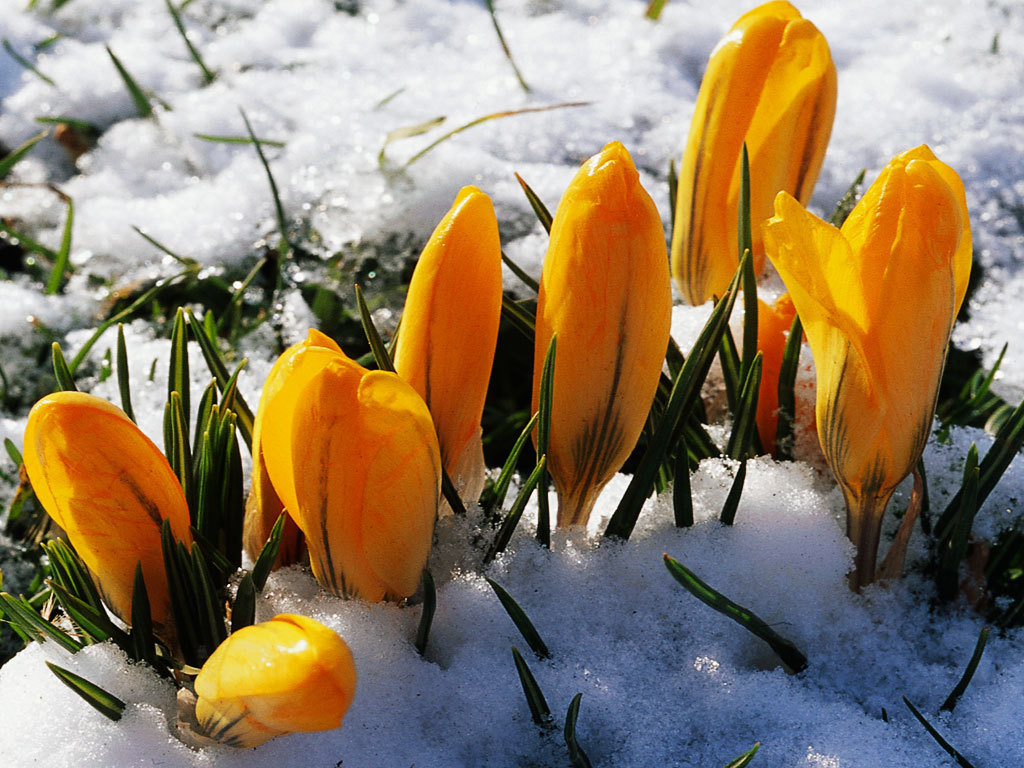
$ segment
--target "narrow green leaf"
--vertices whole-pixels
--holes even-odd
[[[946,740],[942,736],[925,718],[907,697],[902,697],[905,704],[914,716],[933,738],[944,751],[952,757],[961,768],[975,768],[972,764]]]
[[[29,139],[0,160],[0,180],[5,179],[9,174],[15,165],[29,153],[36,144],[48,135],[48,131],[44,130]]]
[[[195,138],[213,143],[238,144],[253,144],[253,139],[247,136],[219,135],[200,133],[192,133]],[[286,142],[259,138],[258,141],[262,146],[276,148],[285,148]]]
[[[80,676],[47,660],[46,665],[60,680],[104,716],[115,722],[121,719],[126,704],[111,693]]]
[[[523,91],[527,93],[532,91],[526,82],[514,60],[510,49],[505,39],[499,24],[494,7],[493,0],[485,0],[492,22],[500,44],[508,60]]]
[[[83,648],[83,643],[74,638],[66,632],[40,617],[34,608],[25,598],[17,599],[5,592],[0,594],[0,604],[7,619],[14,625],[20,626],[23,632],[37,641],[51,639],[71,653],[75,653]]]
[[[212,653],[227,636],[223,606],[223,602],[218,599],[216,586],[212,578],[207,560],[198,544],[194,542],[191,549],[191,575],[196,592],[199,623],[201,630],[201,636],[205,638],[206,647],[204,651],[206,656]]]
[[[231,633],[236,632],[243,627],[250,626],[255,623],[255,612],[256,590],[253,577],[250,572],[246,572],[240,581],[231,612]]]
[[[100,135],[101,130],[95,123],[65,115],[60,115],[56,116],[38,116],[34,118],[35,122],[45,125],[65,125],[88,138],[93,139]]]
[[[168,401],[175,391],[179,394],[182,406],[182,411],[185,417],[183,421],[183,433],[187,441],[189,436],[190,398],[190,380],[187,344],[188,338],[184,311],[180,306],[176,312],[171,334],[171,347],[169,363],[168,384]]]
[[[197,262],[193,259],[179,255],[157,240],[142,230],[132,225],[132,229],[144,239],[160,251],[185,266],[196,266]]]
[[[109,46],[105,46],[107,52],[125,86],[128,91],[137,113],[139,117],[145,118],[149,118],[153,117],[153,110],[149,99],[145,93],[130,74],[116,55],[112,51]]]
[[[522,334],[531,344],[534,340],[535,328],[535,318],[518,302],[506,294],[502,295],[501,317]]]
[[[22,456],[16,446],[10,438],[4,438],[4,447],[9,457],[14,464],[19,467],[23,464]]]
[[[41,544],[49,559],[51,577],[58,583],[66,588],[74,596],[82,600],[99,612],[105,612],[103,600],[88,569],[77,553],[63,539],[54,539]]]
[[[733,525],[736,513],[742,494],[746,473],[747,464],[745,459],[741,460],[729,492],[720,515],[720,521],[726,525]]]
[[[169,520],[165,519],[161,526],[161,544],[172,614],[182,652],[182,659],[189,664],[201,666],[204,660],[200,656],[198,649],[200,642],[196,616],[193,609],[193,600],[191,586],[186,572],[189,566],[183,553],[183,546],[176,542],[171,531]]]
[[[746,768],[752,761],[760,746],[759,741],[749,750],[726,765],[725,768]]]
[[[973,677],[985,649],[991,629],[987,626],[982,628],[970,660],[961,678],[940,707],[940,711],[954,711],[956,705],[966,690]]]
[[[281,259],[287,258],[289,254],[293,252],[294,248],[288,236],[287,221],[276,182],[262,148],[262,143],[256,136],[244,109],[238,108],[250,139],[256,150],[259,159],[267,177],[273,200],[280,241],[278,252]]]
[[[184,409],[179,391],[173,391],[170,397],[170,424],[173,452],[168,458],[171,465],[180,481],[194,522],[197,512],[197,491],[194,480],[195,474],[187,429],[187,414]]]
[[[501,256],[502,262],[528,287],[535,293],[539,291],[539,283],[513,261],[502,251]]]
[[[483,565],[491,562],[497,555],[505,550],[520,519],[531,494],[537,486],[540,477],[546,466],[546,457],[542,455],[514,501],[491,546],[485,554],[483,560]]]
[[[57,384],[58,391],[78,391],[71,372],[69,369],[59,344],[54,341],[51,347],[52,363]]]
[[[778,382],[778,412],[775,442],[775,455],[778,460],[792,460],[795,442],[794,430],[796,409],[795,384],[798,371],[803,332],[799,315],[795,315],[784,350]]]
[[[488,584],[492,587],[500,602],[530,648],[539,658],[551,658],[550,652],[540,636],[531,620],[510,594],[496,582],[489,578],[484,577]]]
[[[807,658],[793,643],[777,634],[770,626],[749,610],[733,602],[713,589],[678,561],[666,554],[662,556],[666,567],[673,578],[697,598],[720,613],[736,622],[767,643],[785,664],[796,674],[807,668]]]
[[[442,496],[456,515],[466,515],[466,510],[459,493],[446,470],[442,466],[441,471],[441,486]]]
[[[97,609],[71,593],[69,589],[57,582],[48,579],[47,583],[63,609],[83,638],[90,643],[98,643],[111,639],[127,653],[131,653],[131,644],[127,634],[112,622],[104,609]]]
[[[436,609],[436,588],[432,575],[429,570],[425,568],[422,575],[423,587],[423,599],[420,619],[415,638],[415,648],[422,657],[425,652],[433,619]]]
[[[742,375],[742,364],[730,329],[727,325],[722,336],[719,352],[719,358],[729,411],[735,414],[743,380]]]
[[[278,555],[283,535],[283,529],[287,512],[282,512],[275,522],[267,541],[262,547],[252,570],[252,578],[257,592],[262,592],[274,564]]]
[[[669,0],[650,0],[645,12],[645,17],[653,21],[658,21],[663,10],[668,1]]]
[[[751,366],[748,370],[740,392],[735,413],[735,417],[727,448],[727,456],[738,460],[746,458],[754,454],[753,445],[753,436],[756,429],[757,408],[763,364],[763,353],[757,352]]]
[[[74,206],[72,198],[62,193],[60,197],[67,207],[66,211],[65,222],[60,245],[56,254],[44,292],[45,295],[54,295],[58,293],[64,281],[65,273],[69,270],[71,241],[74,218]]]
[[[678,191],[678,176],[674,158],[670,158],[670,163],[667,177],[670,220],[670,232],[674,232]],[[660,1],[658,0],[652,0],[652,4]],[[659,0],[662,2],[668,1],[666,0]]]
[[[689,461],[686,439],[684,434],[676,445],[677,454],[673,477],[673,504],[674,518],[676,527],[692,527],[694,521]]]
[[[939,548],[939,562],[936,580],[940,597],[946,600],[954,600],[959,592],[959,566],[966,554],[973,522],[979,507],[978,498],[979,492],[980,472],[977,447],[972,443],[965,462],[960,499],[960,506],[949,534],[941,540]]]
[[[591,102],[571,102],[545,106],[525,108],[496,112],[475,119],[445,134],[414,155],[403,166],[407,168],[442,143],[456,135],[466,130],[488,121],[525,114],[541,112],[559,109],[588,106]]]
[[[140,562],[135,571],[132,594],[131,617],[131,629],[130,636],[133,649],[133,657],[156,666],[155,641],[153,631],[150,603]]]
[[[838,202],[828,220],[830,224],[836,227],[841,227],[855,206],[858,196],[857,192],[859,187],[863,184],[866,169],[861,169],[858,175],[850,186]]]
[[[591,768],[591,764],[587,756],[578,743],[576,732],[576,727],[583,693],[577,693],[573,698],[567,712],[563,733],[570,759],[570,768]]]
[[[207,68],[198,51],[191,42],[186,32],[179,12],[170,0],[165,0],[167,8],[181,37],[185,44],[191,57],[201,71],[204,85],[210,85],[216,78],[215,74]]]
[[[538,401],[538,421],[536,450],[538,457],[547,455],[551,425],[551,414],[553,403],[553,392],[557,342],[557,334],[553,334],[549,343],[541,373]],[[537,538],[542,546],[550,547],[550,517],[548,493],[549,476],[546,469],[542,469],[538,479],[538,507]]]
[[[513,646],[512,650],[514,661],[533,720],[538,725],[545,726],[549,724],[551,719],[550,710],[543,694],[535,678],[518,649]]]
[[[11,58],[15,60],[21,67],[32,73],[40,79],[51,86],[56,87],[56,83],[49,77],[44,74],[27,59],[18,53],[7,38],[2,38],[2,46]],[[0,180],[6,174],[0,173]]]
[[[647,448],[630,482],[605,531],[603,536],[628,539],[635,525],[644,502],[651,492],[659,466],[668,450],[670,441],[680,423],[686,423],[697,399],[715,353],[719,347],[734,303],[739,274],[738,270],[724,298],[718,302],[696,342],[673,386],[663,419]]]
[[[134,423],[135,417],[132,406],[131,398],[129,369],[123,323],[118,323],[116,354],[116,366],[118,387],[121,401],[122,409]]]
[[[218,329],[221,333],[229,338],[234,338],[237,328],[243,298],[245,293],[267,264],[269,260],[264,257],[259,260],[233,291],[231,296],[225,307],[222,315],[218,324]]]
[[[532,209],[546,232],[550,233],[551,228],[553,221],[553,217],[549,210],[538,195],[534,191],[530,186],[518,173],[513,173],[523,191]]]
[[[489,517],[501,509],[505,499],[521,452],[539,419],[539,413],[534,413],[520,434],[513,446],[499,474],[494,483],[481,499],[481,505]]]
[[[386,134],[384,142],[378,154],[377,158],[379,167],[383,169],[387,163],[386,154],[386,149],[392,142],[403,139],[421,135],[444,123],[446,116],[439,116],[416,124],[400,127],[391,131]]]
[[[372,352],[378,368],[383,371],[395,372],[394,364],[380,335],[373,322],[371,314],[360,286],[356,284],[354,289],[359,310],[363,329]]]

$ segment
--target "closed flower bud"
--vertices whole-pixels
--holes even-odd
[[[263,426],[265,419],[266,405],[281,388],[288,377],[293,359],[301,351],[313,347],[321,348],[341,354],[341,350],[333,339],[314,329],[310,329],[306,339],[289,347],[278,359],[270,370],[263,388],[254,424],[252,444],[253,464],[250,493],[247,500],[243,531],[243,542],[248,556],[255,562],[269,536],[274,525],[284,508],[283,503],[275,490],[267,472],[263,455]],[[297,563],[304,554],[305,546],[302,534],[291,517],[287,516],[284,523],[281,544],[275,564],[275,568]]]
[[[489,197],[473,186],[462,188],[449,212],[438,225],[418,261],[411,280],[400,327],[394,363],[397,373],[419,393],[429,408],[436,427],[443,465],[464,499],[475,502],[483,488],[485,470],[480,425],[497,339],[502,297],[501,249],[495,213]]]
[[[873,581],[882,516],[893,490],[917,463],[929,434],[951,329],[966,290],[971,264],[971,238],[962,182],[924,146],[897,155],[885,168],[839,230],[813,216],[788,194],[780,193],[775,203],[776,215],[764,227],[767,251],[789,290],[811,346],[817,372],[817,429],[823,452],[844,493],[848,512],[847,533],[858,549],[852,582],[855,589]]]
[[[554,374],[548,464],[559,499],[558,524],[562,527],[585,523],[601,489],[622,465],[634,446],[647,417],[656,390],[668,342],[671,310],[671,288],[662,223],[653,202],[640,184],[634,164],[623,145],[615,141],[585,163],[569,185],[556,211],[541,280],[537,308],[533,392],[533,408],[537,409],[542,366],[553,334],[558,336]]]
[[[281,614],[268,621],[242,628],[228,637],[207,660],[195,680],[195,721],[190,728],[196,736],[239,748],[251,748],[277,736],[292,732],[332,730],[339,727],[355,696],[356,670],[352,655],[344,640],[333,630],[314,620],[300,615]]]
[[[742,16],[712,52],[700,89],[679,174],[672,246],[672,272],[687,302],[696,305],[723,294],[738,265],[737,230],[742,148],[745,141],[750,159],[750,203],[756,271],[764,263],[759,224],[771,215],[775,193],[786,190],[804,204],[810,199],[826,150],[836,107],[836,72],[825,37],[790,4],[779,0],[761,5]]]
[[[440,491],[440,455],[433,423],[421,397],[394,373],[365,370],[342,353],[326,347],[308,346],[293,353],[287,360],[279,389],[268,394],[262,437],[263,457],[274,489],[305,536],[313,572],[322,586],[337,595],[374,601],[405,598],[416,592],[429,551]]]
[[[77,392],[57,392],[40,399],[30,412],[25,431],[24,464],[38,501],[64,532],[93,575],[107,605],[121,620],[130,620],[134,577],[137,565],[141,564],[154,624],[159,631],[170,623],[170,601],[161,548],[161,524],[166,518],[176,539],[191,544],[189,511],[181,485],[162,453],[119,408],[93,395]]]

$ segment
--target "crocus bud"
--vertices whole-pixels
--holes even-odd
[[[653,202],[640,184],[634,164],[623,145],[614,141],[584,164],[567,189],[555,213],[541,279],[536,317],[533,408],[537,409],[542,366],[553,334],[558,335],[547,463],[559,498],[558,523],[561,527],[585,523],[598,494],[630,454],[646,420],[656,390],[668,342],[671,310],[671,289],[662,223]]]
[[[107,605],[121,619],[130,621],[134,577],[137,565],[141,564],[154,624],[159,633],[170,621],[170,600],[161,547],[161,524],[166,518],[176,539],[190,545],[189,512],[181,485],[162,453],[119,408],[95,396],[78,392],[57,392],[40,399],[30,412],[25,430],[24,464],[38,500],[54,521],[66,532],[68,539],[93,575]]]
[[[821,33],[788,2],[777,1],[765,3],[743,15],[713,51],[702,81],[679,173],[672,247],[672,272],[685,299],[695,306],[723,294],[738,265],[737,229],[742,147],[746,142],[750,164],[750,200],[755,268],[759,272],[764,259],[759,224],[771,215],[774,196],[780,189],[789,192],[804,204],[809,200],[821,166],[832,127],[836,103],[836,74],[827,43]]]
[[[397,373],[419,393],[429,408],[436,427],[444,467],[463,498],[475,502],[483,489],[485,470],[480,425],[497,339],[502,297],[501,249],[495,213],[489,197],[473,186],[462,188],[449,212],[438,225],[418,261],[411,280],[400,327],[394,363]]]
[[[440,491],[440,455],[435,429],[426,405],[414,389],[393,373],[367,370],[334,349],[312,345],[294,352],[286,362],[280,388],[268,395],[262,437],[263,454],[269,477],[280,499],[305,536],[313,573],[322,586],[336,595],[374,600],[406,598],[416,592],[429,551]]]
[[[924,146],[897,155],[883,170],[839,230],[810,214],[788,194],[780,193],[775,202],[776,215],[765,225],[766,250],[787,286],[804,327],[815,362],[817,379],[816,424],[823,452],[844,493],[848,512],[847,534],[858,548],[852,584],[856,589],[873,581],[883,511],[894,489],[917,463],[928,437],[951,329],[965,292],[971,265],[971,238],[962,182]]]
[[[344,640],[333,630],[314,620],[300,615],[281,614],[268,621],[242,628],[223,641],[205,663],[195,680],[195,723],[192,728],[195,735],[234,747],[251,748],[277,736],[292,732],[332,730],[339,727],[354,697],[356,685],[356,670],[352,655]]]
[[[793,303],[788,293],[783,293],[771,306],[758,299],[758,335],[757,342],[758,350],[762,352],[762,375],[760,383],[757,407],[756,422],[761,445],[765,452],[774,454],[778,420],[778,385],[788,332],[792,325],[795,314]]]
[[[340,353],[340,349],[334,340],[317,330],[310,329],[306,339],[289,347],[272,366],[262,390],[254,424],[252,444],[253,465],[250,494],[247,500],[243,531],[243,542],[250,559],[255,562],[284,506],[273,486],[267,473],[263,453],[263,427],[267,402],[280,390],[290,373],[292,363],[297,353],[313,346]],[[298,562],[304,554],[305,547],[303,535],[289,515],[284,522],[281,544],[274,567],[282,567]]]

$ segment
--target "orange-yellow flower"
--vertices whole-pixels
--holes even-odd
[[[776,192],[786,190],[806,205],[816,181],[831,131],[836,102],[836,71],[823,35],[789,3],[779,0],[763,4],[743,15],[712,52],[700,89],[679,174],[672,246],[672,271],[684,298],[695,306],[723,294],[738,265],[737,231],[741,149],[745,141],[750,159],[750,198],[756,271],[764,262],[759,223],[770,216]]]
[[[262,391],[254,424],[252,444],[253,464],[250,493],[247,500],[243,531],[243,542],[249,557],[255,562],[284,506],[273,486],[268,475],[263,454],[263,427],[267,403],[282,388],[290,373],[290,364],[298,351],[313,347],[323,348],[340,354],[341,350],[334,340],[317,330],[310,329],[306,339],[291,346],[279,357],[269,372]],[[281,545],[274,567],[281,567],[298,562],[302,557],[305,545],[302,534],[289,515],[284,522]]]
[[[356,685],[356,668],[349,647],[335,631],[314,620],[300,615],[280,614],[269,621],[242,628],[228,637],[207,660],[195,680],[197,735],[239,748],[251,748],[277,736],[292,732],[329,730],[338,728],[354,697]]]
[[[662,223],[652,200],[642,187],[630,156],[621,143],[612,142],[583,165],[568,187],[555,214],[543,269],[537,306],[533,393],[534,411],[538,405],[541,370],[551,337],[558,334],[554,379],[548,464],[559,499],[558,526],[584,524],[600,491],[628,457],[642,429],[653,400],[668,343],[671,308],[671,288]]]
[[[181,485],[164,456],[121,409],[95,396],[78,392],[57,392],[40,399],[30,412],[25,433],[24,464],[37,498],[54,521],[66,532],[70,542],[94,576],[108,606],[119,618],[130,621],[133,584],[137,564],[141,564],[154,624],[159,630],[170,623],[170,600],[161,547],[161,523],[167,518],[175,538],[190,545],[189,512]]]
[[[305,536],[313,571],[321,586],[335,594],[373,601],[408,597],[417,589],[430,547],[440,490],[440,454],[433,423],[421,397],[394,373],[366,370],[334,348],[308,344],[287,355],[280,376],[280,388],[268,393],[261,443],[268,476],[285,507]]]
[[[762,354],[762,375],[760,383],[757,408],[756,422],[761,445],[765,452],[774,454],[778,420],[778,385],[788,332],[792,326],[795,310],[791,298],[785,292],[771,306],[758,299],[758,334],[757,345]]]
[[[923,146],[901,153],[886,166],[839,231],[811,214],[789,195],[781,192],[775,203],[776,216],[764,227],[767,251],[789,289],[812,350],[817,372],[817,428],[823,452],[843,491],[848,509],[847,533],[858,549],[853,584],[857,588],[873,581],[882,515],[895,486],[911,471],[920,456],[929,433],[951,328],[965,293],[971,265],[971,237],[962,183],[956,173]]]
[[[397,373],[419,393],[429,408],[437,430],[443,466],[464,498],[475,502],[483,488],[485,470],[480,425],[497,339],[502,297],[501,249],[495,213],[489,197],[473,186],[462,188],[449,212],[438,225],[418,261],[411,280],[402,317],[394,363]]]

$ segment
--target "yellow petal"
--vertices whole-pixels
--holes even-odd
[[[458,478],[457,469],[468,464],[462,457],[466,451],[479,450],[479,430],[497,339],[502,297],[501,250],[495,213],[489,197],[473,186],[462,188],[449,212],[438,225],[418,261],[408,290],[395,357],[395,371],[424,398],[436,426],[444,467],[456,484],[479,492],[484,477]]]
[[[169,596],[161,549],[160,527],[164,518],[170,521],[172,532],[180,541],[190,544],[189,514],[182,488],[162,453],[120,409],[95,396],[77,392],[58,392],[42,398],[30,412],[25,432],[24,463],[34,490],[44,509],[65,530],[72,545],[94,575],[110,609],[124,621],[131,618],[131,597],[136,565],[141,563],[154,623],[159,626],[169,623]]]
[[[196,713],[201,735],[237,747],[253,747],[275,736],[290,732],[330,730],[339,727],[353,699],[356,685],[356,668],[349,648],[336,632],[310,618],[282,613],[269,621],[243,628],[229,636],[207,660],[195,681],[197,698]]]
[[[265,450],[268,470],[277,488],[287,473],[294,498],[284,498],[287,508],[305,534],[314,573],[322,586],[336,594],[372,600],[405,598],[415,592],[429,550],[440,487],[440,457],[436,435],[425,404],[413,389],[394,374],[368,371],[339,353],[312,373],[298,365],[295,378],[286,382],[278,396],[268,406],[267,421],[290,425],[290,433],[281,446]]]
[[[750,159],[751,197],[755,266],[759,271],[764,250],[759,238],[760,223],[771,214],[775,193],[785,189],[806,203],[821,167],[834,116],[836,99],[836,73],[824,36],[788,2],[769,2],[743,15],[712,53],[701,85],[680,169],[672,244],[672,271],[685,299],[692,304],[702,304],[713,295],[722,295],[738,265],[737,224],[741,149],[746,141]]]
[[[559,496],[559,526],[584,523],[601,488],[624,463],[640,434],[656,390],[668,340],[671,306],[671,293],[662,225],[652,200],[642,188],[630,156],[622,145],[614,141],[582,167],[563,196],[555,215],[538,298],[532,407],[537,407],[542,366],[552,335],[558,333],[548,465]]]
[[[253,460],[250,495],[247,501],[243,533],[244,544],[250,559],[256,560],[284,506],[267,473],[263,454],[265,411],[270,400],[277,395],[296,363],[294,359],[299,353],[312,347],[321,348],[341,354],[341,350],[333,339],[314,329],[310,329],[306,339],[289,347],[275,362],[268,375],[262,391],[254,425],[252,446]],[[298,562],[304,550],[301,533],[289,516],[285,522],[281,545],[274,568]],[[275,437],[280,438],[279,432]]]

